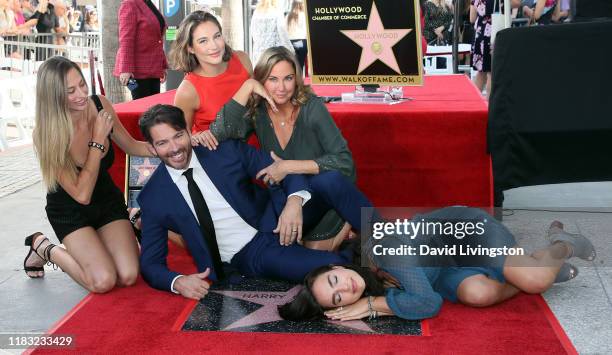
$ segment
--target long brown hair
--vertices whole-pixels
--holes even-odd
[[[99,24],[99,20],[97,16],[96,17],[95,22],[92,22],[92,14],[94,13],[98,14],[97,10],[93,9],[88,11],[87,10],[85,17],[85,23],[90,25],[95,24],[97,27]]]
[[[299,321],[314,320],[322,318],[325,310],[316,300],[313,294],[312,289],[315,279],[324,273],[330,271],[336,267],[336,265],[324,265],[313,270],[305,276],[303,287],[293,300],[285,304],[278,307],[279,314],[284,320]],[[362,297],[375,296],[383,296],[385,291],[383,279],[379,278],[370,268],[366,268],[350,264],[345,265],[341,265],[341,267],[355,271],[364,279],[365,287]]]
[[[262,54],[254,69],[253,78],[263,85],[269,76],[274,66],[280,62],[285,61],[289,63],[293,66],[295,73],[296,88],[291,99],[292,104],[301,106],[306,103],[309,97],[314,94],[309,86],[305,85],[302,76],[301,69],[294,54],[283,46],[269,48]],[[253,95],[247,104],[248,110],[247,116],[253,117],[262,99],[257,95]]]
[[[294,25],[298,22],[300,13],[304,14],[304,5],[303,1],[299,0],[294,0],[292,3],[290,12],[287,16],[287,27],[289,28]]]
[[[179,26],[176,39],[172,46],[169,56],[173,65],[174,69],[186,72],[192,72],[200,66],[195,54],[189,53],[189,47],[193,47],[193,33],[198,26],[203,23],[210,22],[214,23],[222,34],[222,28],[218,20],[213,14],[204,11],[198,10],[185,17]],[[232,53],[231,47],[226,42],[222,61],[227,62],[231,59]]]

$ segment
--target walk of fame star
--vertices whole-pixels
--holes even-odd
[[[149,158],[144,158],[144,159],[142,164],[134,164],[134,167],[137,173],[137,180],[135,184],[142,186],[148,179],[157,167],[157,164],[152,164]]]
[[[196,307],[184,326],[183,330],[252,332],[320,333],[400,334],[409,335],[420,335],[420,323],[402,320],[395,317],[387,317],[371,321],[365,320],[343,321],[345,322],[327,320],[304,322],[292,322],[283,320],[278,314],[277,307],[293,299],[302,287],[283,282],[259,279],[247,279],[237,286],[230,286],[226,289],[212,289],[209,293]]]
[[[392,49],[393,46],[413,30],[411,29],[385,29],[383,25],[375,3],[373,3],[366,30],[341,30],[340,32],[362,47],[362,51],[358,68],[357,75],[377,60],[379,60],[399,74],[402,74]]]

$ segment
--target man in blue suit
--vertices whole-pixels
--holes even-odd
[[[182,110],[170,105],[156,105],[143,114],[139,122],[142,133],[149,143],[149,150],[163,160],[137,198],[142,211],[142,240],[141,267],[144,278],[154,288],[175,292],[188,298],[199,299],[208,294],[209,280],[217,281],[228,263],[244,275],[278,278],[301,282],[306,273],[320,265],[350,263],[350,257],[330,252],[307,249],[296,243],[301,237],[302,229],[317,222],[328,209],[334,208],[353,226],[360,226],[360,207],[372,207],[368,199],[339,173],[329,172],[311,176],[289,175],[278,185],[263,189],[252,182],[258,172],[274,162],[270,156],[242,142],[229,140],[222,143],[213,151],[199,147],[193,148]],[[169,269],[166,262],[167,252],[167,234],[169,230],[181,234],[197,266],[198,274],[182,275]]]

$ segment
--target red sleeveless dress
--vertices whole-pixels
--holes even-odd
[[[221,74],[214,77],[206,77],[198,75],[192,72],[187,74],[185,79],[192,83],[196,90],[199,96],[200,106],[194,114],[193,121],[192,133],[203,131],[208,129],[211,122],[215,121],[216,115],[223,105],[227,103],[249,77],[247,70],[243,66],[236,54],[233,54],[228,64],[226,71]]]

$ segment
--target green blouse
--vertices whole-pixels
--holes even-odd
[[[252,133],[256,133],[262,149],[266,151],[273,151],[281,158],[287,160],[313,160],[318,164],[320,172],[332,170],[337,170],[347,177],[350,181],[355,182],[356,177],[354,163],[346,141],[339,130],[321,99],[312,95],[301,108],[297,117],[292,134],[285,148],[281,148],[273,128],[271,119],[264,104],[259,106],[253,118],[247,117],[247,108],[232,100],[223,106],[210,126],[210,130],[219,141],[230,139],[237,139],[246,140]],[[303,240],[322,240],[334,237],[340,230],[345,222],[335,211],[329,210],[317,225],[305,234]]]

